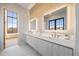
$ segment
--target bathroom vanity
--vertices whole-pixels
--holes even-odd
[[[72,56],[73,54],[73,45],[72,40],[59,39],[50,37],[47,37],[40,34],[35,34],[25,33],[22,35],[26,36],[26,40],[25,38],[26,43],[27,43],[34,49],[39,53],[44,56]],[[69,43],[70,43],[70,44],[69,45]]]
[[[41,19],[37,18],[31,19],[30,22],[29,31],[32,33],[23,33],[24,38],[26,42],[27,43],[34,49],[42,55],[45,56],[72,56],[74,53],[74,46],[75,48],[74,44],[75,45],[74,41],[75,43],[74,39],[75,41],[74,36],[74,30],[73,32],[69,29],[71,29],[71,25],[70,28],[68,24],[70,22],[67,20],[70,20],[69,16],[70,14],[68,16],[69,10],[70,10],[68,6],[66,5],[67,6],[63,6],[54,10],[51,11],[44,14],[43,14]],[[55,31],[58,31],[59,29],[59,33]],[[40,19],[41,21],[41,22],[39,21]],[[68,32],[65,32],[66,31]],[[66,33],[63,33],[64,32]],[[63,34],[60,34],[61,33]],[[66,34],[67,33],[69,34]]]

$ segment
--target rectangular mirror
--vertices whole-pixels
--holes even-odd
[[[67,8],[66,7],[61,9],[60,9],[54,12],[52,12],[46,15],[44,15],[44,29],[47,30],[66,30],[67,28]]]
[[[30,22],[30,30],[36,30],[36,24],[37,26],[36,22],[36,19],[32,19]]]

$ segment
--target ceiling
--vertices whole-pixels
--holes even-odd
[[[18,3],[18,5],[19,5],[25,8],[25,9],[29,9],[29,10],[36,4],[34,3]]]

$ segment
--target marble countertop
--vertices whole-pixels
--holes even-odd
[[[28,33],[23,33],[29,35],[30,35],[37,38],[51,42],[59,44],[65,46],[72,48],[74,48],[74,42],[75,42],[72,38],[68,40],[61,38],[56,38],[44,36],[40,34],[36,34]]]

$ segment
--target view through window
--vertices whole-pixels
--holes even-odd
[[[64,27],[64,17],[56,19],[52,20],[49,20],[49,29],[55,29],[53,30],[62,29],[63,31]]]
[[[7,11],[7,20],[8,24],[7,22],[8,25],[7,28],[8,26],[7,31],[9,33],[17,33],[17,16],[15,12],[11,11]]]

